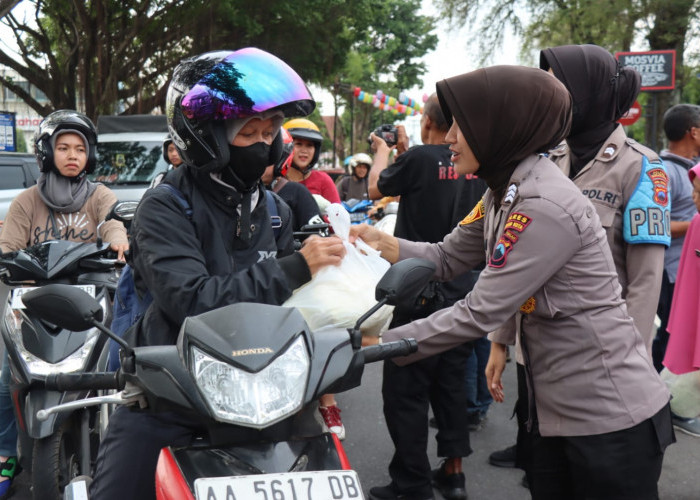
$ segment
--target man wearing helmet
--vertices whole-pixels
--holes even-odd
[[[283,137],[283,146],[282,155],[276,163],[267,167],[261,179],[265,186],[279,195],[291,209],[293,218],[293,230],[298,231],[305,225],[323,222],[317,203],[306,187],[300,183],[288,181],[285,177],[294,154],[293,138],[283,127],[279,132]]]
[[[351,199],[362,200],[369,199],[368,186],[368,173],[372,163],[371,157],[365,153],[357,153],[350,159],[351,175],[342,178],[338,186],[338,191],[342,201],[347,201]]]
[[[117,199],[113,192],[102,184],[91,183],[85,175],[95,169],[96,160],[96,130],[91,121],[83,114],[70,110],[58,110],[43,119],[35,136],[35,152],[41,173],[37,184],[20,193],[11,203],[0,237],[0,252],[11,252],[51,240],[60,239],[79,242],[95,242],[98,236],[96,227],[106,216]],[[0,494],[0,498],[4,498],[16,473],[16,456],[17,430],[9,388],[10,376],[6,350],[0,380]],[[128,247],[127,234],[122,223],[112,219],[102,226],[100,235],[122,259]]]
[[[295,119],[287,122],[283,125],[294,139],[294,156],[287,174],[289,180],[305,185],[312,194],[320,195],[331,203],[340,203],[340,197],[331,177],[326,173],[314,169],[319,159],[322,142],[323,138],[317,126],[308,119]]]
[[[345,251],[340,238],[309,237],[299,252],[294,252],[289,208],[272,193],[282,224],[276,237],[260,179],[266,167],[278,159],[283,144],[278,132],[285,116],[308,115],[316,105],[300,77],[279,58],[258,49],[248,48],[235,51],[210,52],[182,61],[174,71],[167,97],[166,107],[169,130],[185,163],[162,181],[177,188],[192,209],[189,214],[170,189],[151,189],[144,194],[132,225],[132,260],[137,291],[150,291],[154,300],[140,321],[130,331],[136,345],[175,345],[180,326],[186,317],[237,302],[254,302],[279,305],[291,296],[292,291],[306,282],[323,266],[339,264]],[[106,500],[127,498],[134,500],[155,498],[155,470],[160,448],[189,444],[199,425],[179,413],[140,413],[120,406],[112,415],[98,455],[95,478],[91,486],[91,498]]]
[[[394,362],[384,362],[382,393],[385,418],[395,449],[389,468],[391,484],[370,489],[370,498],[374,500],[390,500],[399,498],[433,499],[431,482],[446,498],[457,500],[466,498],[465,476],[462,470],[462,458],[471,453],[467,422],[467,398],[465,383],[467,362],[474,345],[469,342],[411,365],[398,367]],[[391,149],[381,137],[371,133],[374,160],[369,177],[369,195],[374,200],[386,195],[401,196],[394,235],[413,241],[440,242],[477,203],[487,188],[483,181],[456,174],[445,138],[449,126],[438,101],[435,93],[426,102],[421,122],[421,137],[423,144],[406,150],[401,139],[406,136],[400,125],[398,147],[404,151],[389,165]],[[415,311],[394,311],[392,328],[429,315],[434,310],[449,306],[463,298],[471,288],[474,277],[467,273],[449,282],[435,284],[434,299],[429,306]],[[431,471],[426,446],[428,439],[428,404],[433,407],[437,428],[437,455],[446,459],[438,469]]]

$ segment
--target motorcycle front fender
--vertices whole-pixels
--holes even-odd
[[[59,404],[73,401],[85,397],[87,393],[81,393],[75,392],[67,393],[55,391],[33,389],[25,395],[22,411],[27,434],[33,439],[41,439],[53,434],[56,430],[73,412],[69,411],[51,414],[47,420],[43,421],[39,420],[36,415],[39,410],[48,408]]]
[[[308,438],[276,442],[262,442],[236,446],[216,448],[209,447],[169,449],[177,467],[191,491],[194,491],[194,481],[201,477],[218,477],[267,473],[330,470],[337,470],[349,468],[342,445],[329,432]]]

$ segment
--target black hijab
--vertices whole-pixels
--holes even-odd
[[[497,195],[502,194],[514,170],[521,161],[530,155],[547,151],[562,141],[568,134],[571,122],[571,97],[563,84],[549,74],[537,69],[519,66],[493,66],[450,78],[437,83],[437,94],[444,113],[450,122],[454,118],[480,165],[477,173]]]
[[[573,102],[573,117],[571,131],[566,140],[572,152],[571,178],[594,157],[617,126],[617,120],[631,107],[639,93],[641,84],[641,77],[634,69],[627,67],[620,68],[618,61],[607,50],[595,45],[567,45],[542,50],[540,56],[540,68],[546,71],[551,68],[555,76],[564,84],[571,94]]]

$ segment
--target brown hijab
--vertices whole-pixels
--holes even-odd
[[[529,155],[546,152],[565,138],[569,132],[571,121],[571,98],[565,86],[551,75],[538,69],[519,66],[493,66],[443,80],[437,83],[437,94],[445,116],[455,120],[480,165],[477,174],[498,194],[502,192],[518,164]]]

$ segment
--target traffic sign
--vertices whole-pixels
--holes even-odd
[[[636,100],[631,108],[618,120],[619,123],[625,126],[631,125],[637,121],[641,117],[642,113],[642,108]]]

